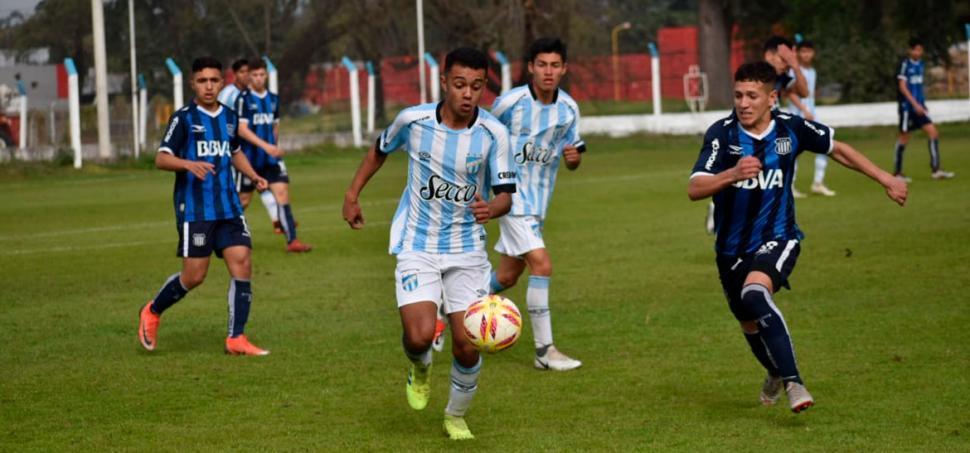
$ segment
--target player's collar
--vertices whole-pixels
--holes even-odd
[[[911,58],[907,57],[910,63],[915,64],[917,64],[921,62],[921,60],[915,60]]]
[[[269,92],[268,90],[264,90],[261,94],[257,92],[254,90],[250,89],[249,92],[253,95],[261,99],[265,98]]]
[[[435,112],[436,120],[438,124],[443,124],[442,121],[441,111],[444,105],[444,101],[440,101],[436,107]],[[466,128],[470,128],[474,125],[477,120],[479,113],[479,107],[476,106]]]
[[[776,126],[776,122],[774,118],[774,113],[770,122],[762,133],[757,135],[751,132],[746,129],[738,122],[738,127],[746,134],[756,140],[760,141],[765,139],[769,135],[773,132]]]
[[[538,102],[542,102],[538,98],[536,93],[534,90],[531,80],[527,85],[530,93],[533,99]],[[550,105],[556,103],[558,99],[559,90],[560,89],[556,88],[553,93],[553,97]]]
[[[197,103],[193,101],[196,109],[201,112],[209,116],[214,118],[219,116],[222,112],[223,108],[221,103],[217,103],[218,107],[214,113],[206,109]]]

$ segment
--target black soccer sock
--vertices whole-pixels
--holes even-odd
[[[903,156],[905,149],[906,145],[901,143],[902,142],[897,141],[895,145],[894,173],[894,174],[898,175],[902,173],[903,160]]]
[[[233,278],[230,282],[228,293],[228,337],[234,338],[244,333],[244,329],[248,319],[252,299],[251,282],[248,280],[242,280]]]
[[[182,285],[180,278],[180,273],[176,273],[169,277],[155,297],[151,306],[151,310],[155,313],[160,315],[169,308],[185,296],[190,291]]]
[[[772,376],[780,376],[779,371],[775,365],[772,362],[765,344],[761,339],[759,332],[752,333],[744,332],[744,337],[748,343],[753,354],[761,364],[768,372]]]
[[[770,291],[764,286],[757,284],[751,284],[744,287],[742,291],[742,303],[755,316],[758,323],[760,338],[764,345],[770,362],[775,366],[784,381],[802,383],[797,367],[794,350],[786,324],[782,315],[773,302]]]
[[[284,231],[287,239],[288,244],[297,238],[295,221],[289,204],[280,204],[279,209],[280,213],[279,217],[283,231]]]
[[[939,139],[930,139],[928,143],[930,155],[930,163],[932,172],[937,172],[940,168],[939,141]]]

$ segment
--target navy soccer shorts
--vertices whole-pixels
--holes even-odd
[[[731,256],[718,254],[716,260],[722,287],[732,312],[738,321],[747,321],[756,318],[745,310],[741,303],[741,293],[745,280],[750,272],[757,271],[767,274],[771,278],[773,286],[772,292],[776,292],[783,287],[790,289],[788,279],[792,272],[800,252],[800,243],[796,240],[773,240],[762,245],[756,252],[739,256]]]
[[[228,247],[241,246],[252,248],[251,236],[244,218],[238,217],[236,218],[212,221],[182,222],[178,224],[179,242],[177,253],[177,257],[209,257],[214,251],[217,257],[222,258],[222,251]]]
[[[258,175],[266,179],[269,184],[278,183],[290,183],[285,164],[281,159],[275,164],[269,164],[254,169]],[[251,179],[236,171],[236,180],[237,192],[244,193],[249,193],[255,191],[255,185]]]
[[[918,116],[915,113],[903,108],[898,109],[899,121],[899,131],[905,133],[922,129],[926,124],[933,124],[931,119],[928,115]]]

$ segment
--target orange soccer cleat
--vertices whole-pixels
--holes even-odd
[[[233,355],[262,356],[269,355],[269,351],[260,348],[250,343],[245,335],[240,335],[233,338],[231,337],[226,339],[225,348],[226,354]]]
[[[289,253],[303,253],[308,252],[312,250],[312,246],[301,242],[299,239],[295,239],[287,245],[286,250]]]
[[[139,325],[138,336],[141,344],[147,351],[152,351],[156,348],[158,326],[160,322],[160,315],[154,313],[151,309],[152,301],[148,301],[140,311],[139,318]]]

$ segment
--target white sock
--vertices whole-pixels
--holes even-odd
[[[823,154],[816,155],[815,161],[814,182],[816,184],[822,184],[824,179],[825,174],[828,162],[827,156]]]
[[[553,340],[548,298],[549,291],[550,277],[546,276],[530,276],[526,295],[527,305],[534,336],[535,345],[537,349],[553,344]]]
[[[451,378],[451,384],[449,394],[449,400],[444,413],[452,416],[463,417],[467,411],[477,390],[478,379],[482,365],[482,359],[480,356],[477,364],[470,368],[466,368],[459,364],[457,360],[453,360],[450,374]]]
[[[277,202],[273,193],[269,190],[265,190],[260,193],[261,200],[270,217],[273,222],[277,222],[279,220],[278,211],[278,207]]]

